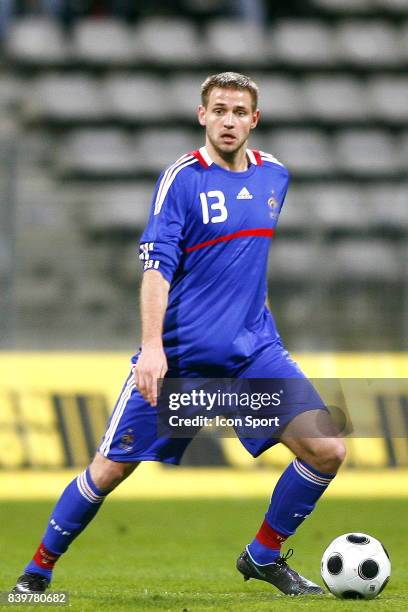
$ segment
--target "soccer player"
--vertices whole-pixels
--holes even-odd
[[[335,435],[319,436],[319,431],[332,432],[331,417],[323,404],[316,403],[317,393],[284,348],[271,313],[265,305],[268,249],[288,187],[289,175],[285,168],[273,155],[248,148],[248,137],[259,121],[257,86],[250,78],[231,71],[208,77],[202,86],[202,102],[198,109],[198,121],[205,130],[205,146],[182,156],[162,173],[156,185],[149,219],[141,240],[141,258],[144,274],[141,290],[142,339],[140,352],[132,358],[133,365],[111,417],[101,444],[90,466],[67,486],[52,513],[42,541],[14,588],[19,592],[43,592],[50,584],[55,563],[95,516],[107,495],[133,471],[142,460],[178,464],[190,439],[158,436],[157,381],[164,377],[217,377],[251,379],[296,379],[304,382],[299,397],[282,416],[282,427],[258,438],[239,435],[243,446],[255,457],[280,441],[296,455],[276,484],[262,524],[252,540],[238,558],[237,567],[244,577],[264,580],[289,595],[324,593],[320,587],[300,575],[287,564],[288,554],[281,556],[281,546],[313,510],[343,461],[345,452],[343,441]]]

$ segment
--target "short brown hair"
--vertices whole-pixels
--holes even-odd
[[[234,72],[225,72],[209,76],[202,84],[201,89],[201,98],[203,106],[207,106],[211,90],[217,87],[221,88],[241,90],[246,90],[250,93],[252,101],[252,107],[255,112],[258,104],[258,87],[254,81],[247,76]]]

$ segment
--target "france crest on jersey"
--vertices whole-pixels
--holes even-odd
[[[247,149],[248,169],[242,172],[235,172],[224,169],[212,161],[205,147],[183,156],[161,174],[157,183],[147,226],[141,238],[140,255],[144,270],[158,270],[170,283],[169,301],[164,323],[163,342],[170,367],[186,369],[213,366],[226,375],[252,358],[266,346],[278,338],[275,322],[265,304],[267,288],[266,281],[268,251],[288,187],[289,174],[286,168],[270,154]]]

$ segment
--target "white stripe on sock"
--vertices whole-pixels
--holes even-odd
[[[97,504],[103,501],[105,496],[100,496],[94,493],[94,492],[89,485],[87,479],[86,471],[85,471],[79,475],[77,479],[77,484],[79,491],[84,498],[89,502]]]
[[[321,477],[315,474],[304,466],[296,457],[293,462],[293,466],[297,473],[306,480],[322,487],[326,487],[331,482],[332,478],[327,478]]]

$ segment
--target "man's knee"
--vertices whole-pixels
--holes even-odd
[[[332,439],[326,439],[317,441],[317,443],[312,446],[311,453],[311,457],[309,460],[312,466],[324,473],[336,473],[345,459],[346,453],[346,448],[343,440],[334,438]]]
[[[138,464],[139,463],[133,463],[115,462],[97,453],[90,465],[90,474],[95,485],[101,490],[106,491],[110,491],[115,488],[134,471]]]

